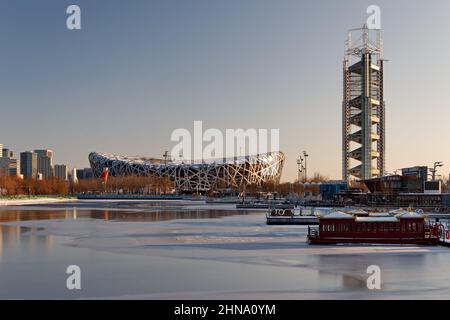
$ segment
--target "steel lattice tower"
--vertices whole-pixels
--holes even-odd
[[[383,93],[383,64],[381,30],[369,30],[365,24],[363,28],[350,30],[347,38],[345,57],[343,63],[343,99],[342,110],[343,132],[343,180],[348,181],[354,178],[367,179],[383,175],[385,166],[385,105]],[[355,34],[359,37],[355,41],[351,41]]]

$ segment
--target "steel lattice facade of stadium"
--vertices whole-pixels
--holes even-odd
[[[150,159],[135,157],[126,157],[110,154],[92,152],[89,155],[89,161],[95,177],[99,177],[105,168],[108,168],[111,176],[124,176],[131,175],[144,176],[169,177],[175,184],[177,191],[207,191],[216,187],[233,187],[237,188],[244,184],[279,183],[285,157],[282,152],[273,152],[251,156],[205,161],[199,163],[169,162],[166,164],[159,160],[155,161]]]

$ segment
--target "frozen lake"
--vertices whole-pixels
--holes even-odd
[[[266,226],[265,213],[260,211],[238,211],[229,205],[208,205],[192,202],[135,202],[86,201],[74,203],[18,207],[0,207],[0,299],[104,298],[157,299],[410,299],[450,299],[450,248],[410,246],[311,246],[306,243],[307,226]],[[66,267],[77,264],[81,269],[81,290],[67,290],[66,285]],[[366,285],[367,269],[371,264],[381,267],[382,290],[369,290]]]

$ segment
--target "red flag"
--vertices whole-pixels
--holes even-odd
[[[100,178],[102,179],[104,183],[106,183],[109,175],[109,168],[105,167],[107,168],[104,168]]]

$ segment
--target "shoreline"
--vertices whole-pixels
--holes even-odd
[[[29,205],[40,204],[46,204],[62,202],[74,202],[79,200],[75,198],[48,198],[44,197],[42,198],[38,198],[10,199],[4,199],[0,198],[0,207],[13,206]]]

